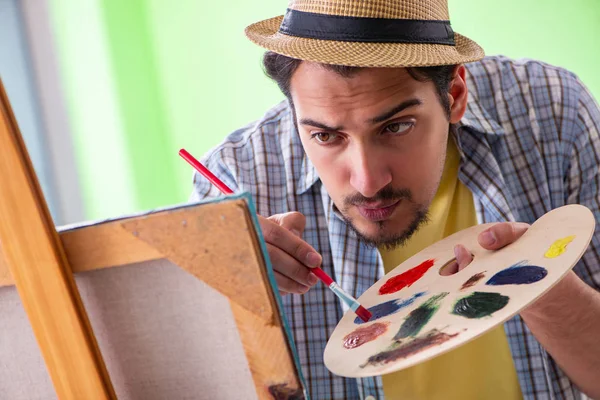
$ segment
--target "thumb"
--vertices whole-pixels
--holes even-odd
[[[518,239],[528,230],[529,224],[518,222],[501,222],[493,225],[479,234],[478,240],[480,245],[484,248],[490,250],[496,250],[514,242]]]
[[[306,223],[306,219],[304,215],[298,212],[287,212],[289,213],[276,214],[268,218],[270,220],[275,222],[282,227],[290,231],[296,235],[296,236],[301,237],[304,231]]]

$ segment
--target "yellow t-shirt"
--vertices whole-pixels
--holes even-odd
[[[503,327],[499,326],[486,334],[450,352],[410,368],[383,376],[383,386],[386,400],[430,400],[441,399],[448,400],[493,399],[504,400],[523,399],[509,347]],[[458,171],[460,156],[454,142],[450,137],[448,144],[447,157],[440,185],[430,207],[430,222],[419,229],[411,238],[406,245],[391,251],[380,249],[386,273],[413,255],[430,245],[455,232],[477,224],[476,215],[472,194],[458,179]]]

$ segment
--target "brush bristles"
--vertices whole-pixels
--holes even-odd
[[[367,322],[371,319],[372,315],[372,313],[362,306],[359,306],[356,310],[355,312],[358,317],[365,322]]]

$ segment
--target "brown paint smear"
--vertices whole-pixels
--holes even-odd
[[[377,322],[368,326],[358,328],[353,331],[344,337],[343,342],[343,346],[348,349],[352,349],[360,346],[375,339],[380,336],[387,331],[390,322]]]
[[[270,386],[268,390],[274,400],[305,400],[304,391],[300,388],[291,388],[285,383],[283,384],[278,384]]]
[[[432,329],[432,330],[421,336],[404,343],[398,342],[392,345],[390,349],[376,354],[370,357],[365,364],[361,365],[361,368],[371,365],[375,366],[389,363],[401,359],[403,359],[432,347],[437,346],[445,342],[458,335],[458,333],[454,334],[448,334],[441,332],[436,329]]]
[[[476,274],[470,277],[462,286],[460,290],[462,290],[461,291],[465,289],[473,286],[481,280],[485,275],[485,271]]]

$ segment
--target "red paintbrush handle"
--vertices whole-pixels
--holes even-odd
[[[180,156],[186,160],[190,164],[200,173],[210,181],[214,185],[224,194],[228,195],[234,193],[231,189],[211,172],[195,158],[188,152],[184,148],[179,151]]]
[[[310,268],[311,272],[315,274],[320,280],[328,286],[332,283],[334,282],[332,278],[321,269],[322,268],[316,267],[318,268]]]

